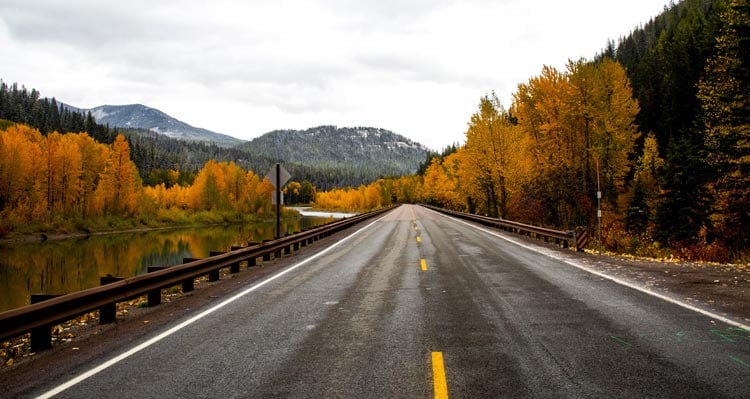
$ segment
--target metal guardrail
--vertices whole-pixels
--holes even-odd
[[[198,260],[191,260],[181,265],[157,268],[153,272],[112,282],[105,285],[71,293],[0,313],[0,341],[22,335],[28,332],[32,333],[31,343],[33,351],[46,349],[51,346],[51,327],[89,312],[100,310],[100,323],[114,322],[115,304],[148,294],[149,307],[161,303],[161,289],[182,285],[185,291],[193,290],[194,278],[209,275],[211,280],[218,280],[219,270],[229,267],[233,273],[239,271],[239,263],[247,261],[249,266],[254,266],[258,257],[269,261],[272,255],[281,256],[282,251],[287,254],[294,250],[366,220],[389,211],[391,207],[344,219],[279,239],[233,250],[233,251]]]
[[[556,244],[566,248],[572,247],[577,251],[582,251],[587,242],[587,235],[585,229],[564,231],[535,226],[507,220],[459,212],[422,204],[421,206],[446,214],[459,218],[479,223],[488,226],[498,228],[502,230],[546,241],[553,240]]]

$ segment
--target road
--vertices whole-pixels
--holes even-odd
[[[509,241],[502,233],[487,231],[416,206],[402,206],[379,220],[360,227],[354,234],[325,251],[282,270],[262,282],[244,289],[220,304],[166,326],[138,347],[114,349],[113,357],[78,366],[59,379],[40,383],[33,395],[53,393],[60,397],[223,397],[339,397],[343,398],[510,397],[748,397],[750,393],[750,338],[748,331],[592,274],[558,258],[553,251],[541,251]]]

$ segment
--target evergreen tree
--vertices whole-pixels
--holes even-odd
[[[716,219],[718,227],[722,228],[722,235],[731,248],[742,249],[750,247],[750,163],[750,72],[750,3],[746,0],[732,0],[722,16],[723,25],[719,35],[716,39],[716,52],[707,62],[704,76],[699,85],[699,97],[702,102],[706,136],[705,141],[708,152],[707,160],[712,176],[709,186],[716,198]]]
[[[705,153],[700,142],[696,140],[690,140],[689,136],[677,141],[669,146],[667,159],[661,181],[661,186],[664,193],[656,211],[656,220],[659,240],[670,245],[681,243],[695,243],[699,242],[702,231],[710,234],[712,226],[709,219],[709,213],[711,202],[705,184],[708,179],[708,170],[705,160]]]

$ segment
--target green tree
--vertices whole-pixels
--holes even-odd
[[[747,0],[732,0],[722,15],[723,25],[716,40],[716,52],[706,63],[704,78],[700,81],[698,96],[701,100],[705,126],[705,143],[708,151],[707,160],[713,177],[708,184],[716,199],[716,226],[722,229],[722,235],[731,247],[737,249],[748,248],[750,244],[750,164],[750,81],[750,5]]]
[[[658,226],[658,239],[662,242],[671,245],[681,243],[698,243],[703,232],[707,233],[712,230],[709,218],[709,210],[711,206],[711,200],[705,184],[708,179],[708,171],[705,159],[705,152],[702,147],[688,136],[670,145],[668,149],[668,155],[661,181],[661,185],[664,194],[656,211],[656,222]]]

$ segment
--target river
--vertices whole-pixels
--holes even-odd
[[[0,245],[0,312],[29,304],[31,293],[63,294],[98,286],[101,276],[130,277],[146,273],[149,266],[167,266],[180,264],[185,257],[198,258],[208,257],[210,251],[227,251],[232,247],[274,238],[275,224],[271,222],[255,224],[182,228],[111,234],[32,243],[12,243]],[[284,221],[282,225],[282,234],[295,232],[332,221],[334,217],[315,215]]]

